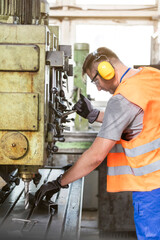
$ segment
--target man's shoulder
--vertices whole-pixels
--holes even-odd
[[[120,102],[125,103],[129,103],[127,104],[131,103],[132,104],[130,101],[121,94],[119,94],[121,93],[117,94],[111,97],[109,101],[110,105],[112,103],[117,103],[117,101]]]
[[[116,111],[120,112],[124,112],[126,111],[130,112],[131,111],[136,112],[140,110],[141,108],[141,107],[130,101],[121,94],[117,94],[113,96],[112,96],[108,102],[106,110],[107,110],[108,107],[108,111],[111,110],[113,111],[111,112],[116,112]]]

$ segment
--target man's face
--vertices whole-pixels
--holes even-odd
[[[98,65],[98,63],[94,63],[91,69],[92,70],[88,69],[86,73],[87,73],[87,74],[91,80],[96,86],[98,90],[98,91],[102,91],[101,90],[110,92],[112,94],[114,93],[117,87],[115,83],[116,83],[116,74],[115,72],[115,76],[114,78],[110,80],[106,80],[101,77],[100,76],[98,73],[97,69]]]

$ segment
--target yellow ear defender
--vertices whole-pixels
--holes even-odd
[[[99,63],[98,68],[98,73],[102,78],[106,80],[110,80],[114,77],[115,73],[114,69],[111,64],[107,61],[103,61]]]

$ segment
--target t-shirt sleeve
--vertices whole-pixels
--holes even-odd
[[[122,96],[123,95],[118,94],[114,96],[108,101],[108,102],[107,106],[105,110],[103,121],[102,125],[99,132],[97,136],[100,137],[108,139],[117,141],[121,139],[122,134],[127,127],[134,119],[137,114],[138,114],[140,107],[132,103]]]

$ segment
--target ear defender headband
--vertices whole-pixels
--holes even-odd
[[[106,80],[111,80],[114,76],[115,75],[115,71],[112,65],[107,61],[103,61],[99,63],[98,66],[98,73],[100,76],[101,77]],[[94,60],[96,61],[100,59],[102,57],[108,58],[104,55],[99,55],[101,56],[96,56],[98,57]],[[93,52],[93,56],[95,56],[99,53],[96,51],[95,51]]]

